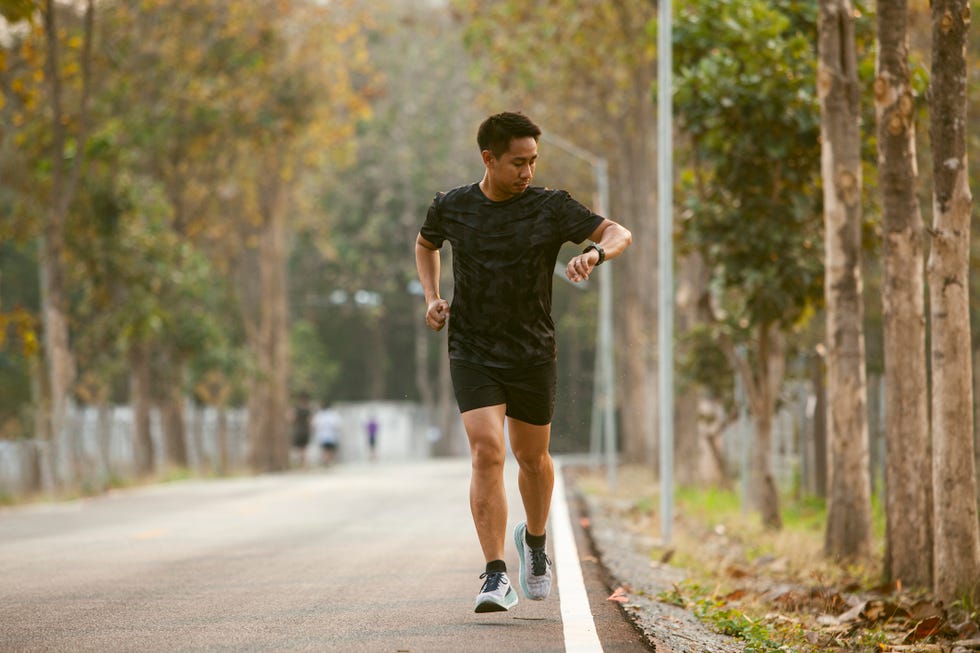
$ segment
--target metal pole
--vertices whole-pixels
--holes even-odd
[[[665,545],[671,543],[673,514],[673,440],[674,436],[673,389],[673,235],[672,105],[672,21],[670,0],[660,0],[658,10],[658,37],[657,41],[658,69],[658,144],[658,205],[659,323],[658,336],[659,358],[660,468],[661,496],[662,537]]]
[[[609,490],[615,491],[617,480],[617,438],[615,412],[615,384],[614,339],[612,323],[612,266],[605,266],[594,272],[598,275],[600,296],[597,332],[597,347],[595,368],[593,413],[590,438],[590,453],[594,465],[596,459],[596,448],[602,431]],[[541,138],[569,154],[592,164],[597,186],[596,212],[603,217],[609,216],[609,185],[607,160],[557,136],[543,134]]]
[[[748,513],[752,499],[750,495],[751,488],[750,481],[750,460],[753,443],[750,433],[747,409],[747,396],[742,377],[738,369],[736,369],[734,383],[735,399],[739,415],[738,422],[739,426],[738,433],[741,452],[740,465],[740,480],[741,510],[743,514]],[[737,345],[736,350],[736,357],[742,360],[746,355],[745,345]]]
[[[599,273],[600,304],[599,311],[599,345],[602,361],[603,392],[602,396],[604,424],[607,479],[609,491],[614,493],[617,483],[617,436],[615,418],[615,402],[614,343],[612,316],[613,289],[612,284],[612,266],[603,266]],[[604,217],[608,217],[608,201],[609,189],[607,160],[600,158],[593,164],[598,186],[598,203],[597,212]]]

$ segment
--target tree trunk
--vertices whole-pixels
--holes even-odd
[[[708,422],[723,422],[723,419],[709,420],[712,415],[723,415],[723,410],[693,384],[675,394],[675,469],[677,482],[682,485],[722,484],[727,481],[723,458],[718,457],[719,450],[711,440],[716,434],[717,427]],[[705,313],[708,278],[708,271],[701,256],[696,253],[690,253],[681,259],[678,265],[677,304],[677,332],[682,333],[689,332],[711,320],[710,309]],[[678,357],[688,355],[678,350]]]
[[[100,487],[104,490],[116,475],[111,458],[111,448],[113,413],[113,408],[105,398],[98,402],[97,413],[96,439],[98,447],[100,482]]]
[[[622,381],[616,383],[621,399],[622,426],[620,446],[625,459],[652,464],[656,462],[659,448],[658,431],[658,378],[656,325],[657,247],[656,192],[652,181],[656,179],[654,139],[656,115],[648,85],[640,83],[635,85],[636,94],[631,102],[632,109],[620,121],[620,151],[624,166],[611,162],[613,177],[620,182],[613,184],[615,215],[609,217],[627,225],[633,234],[633,243],[627,256],[622,258],[625,273],[618,275],[620,290],[623,294],[623,314],[617,317],[623,326],[619,333],[616,346]]]
[[[216,445],[217,451],[214,463],[216,473],[220,475],[227,473],[229,466],[228,441],[228,421],[227,406],[222,404],[214,408],[217,412],[216,417]]]
[[[386,396],[386,390],[388,367],[388,357],[386,349],[385,332],[386,320],[381,312],[384,308],[365,309],[364,326],[368,333],[371,351],[364,352],[366,363],[369,367],[366,373],[368,390],[368,400],[383,400]]]
[[[287,240],[287,183],[281,178],[284,165],[272,165],[270,177],[260,181],[260,194],[262,206],[263,230],[259,238],[259,271],[258,328],[252,335],[252,348],[257,364],[257,374],[252,383],[249,401],[250,464],[255,470],[268,472],[288,469],[289,463],[289,394],[288,383],[289,373],[288,292],[286,274],[287,256],[285,244]]]
[[[825,228],[825,290],[827,321],[827,367],[829,467],[828,513],[825,552],[835,558],[849,559],[868,555],[871,544],[871,520],[868,435],[861,267],[861,176],[859,115],[859,81],[857,75],[852,3],[848,0],[821,0],[819,6],[817,87],[821,112],[821,151]]]
[[[826,425],[827,417],[826,379],[824,358],[820,353],[815,352],[810,356],[809,371],[814,393],[814,399],[812,423],[814,493],[817,497],[826,498],[827,490],[828,463],[827,458],[829,450]]]
[[[980,431],[977,430],[980,425],[980,398],[977,397],[977,393],[980,387],[980,353],[974,349],[973,354],[973,377],[974,399],[974,466],[976,471],[980,471]],[[977,488],[977,498],[978,506],[980,506],[980,478],[975,484]]]
[[[436,411],[435,390],[432,380],[431,367],[429,361],[429,331],[420,316],[418,319],[413,320],[414,330],[415,368],[415,381],[421,403],[429,411],[430,415],[435,415]],[[421,317],[422,311],[417,311]]]
[[[783,335],[771,325],[761,323],[758,327],[756,350],[756,364],[754,368],[746,358],[737,354],[729,342],[723,343],[730,362],[742,380],[755,426],[749,484],[750,504],[761,514],[764,525],[772,529],[780,529],[782,525],[778,489],[772,466],[772,426],[776,402],[785,371]]]
[[[130,398],[133,414],[133,444],[136,476],[149,476],[154,470],[155,463],[150,420],[150,358],[147,345],[143,343],[133,343],[130,348],[129,356],[130,370]]]
[[[907,0],[893,0],[878,3],[878,36],[877,75],[874,85],[877,126],[879,174],[882,200],[884,252],[883,306],[886,404],[886,515],[885,570],[887,577],[909,586],[932,587],[932,534],[931,477],[921,474],[922,460],[929,455],[928,389],[925,349],[925,319],[923,223],[916,193],[918,179],[915,146],[914,99],[910,85]]]
[[[968,177],[966,142],[966,35],[971,10],[968,0],[932,0],[933,31],[930,126],[934,176],[932,244],[928,267],[931,327],[933,471],[935,533],[934,538],[934,592],[940,600],[951,601],[969,595],[980,599],[980,533],[978,528],[972,414],[972,383],[968,285],[971,196]]]
[[[179,362],[171,351],[171,360],[161,362],[165,371],[161,376],[159,385],[157,389],[158,399],[157,405],[160,412],[166,458],[168,465],[185,468],[189,466],[187,446],[187,437],[184,416],[184,398],[182,378],[183,374],[183,363]]]
[[[61,71],[59,31],[54,0],[47,0],[42,10],[46,44],[45,78],[49,85],[51,113],[51,177],[50,198],[40,246],[39,259],[45,356],[50,396],[50,417],[46,424],[52,480],[56,487],[62,484],[59,470],[60,444],[65,424],[68,394],[75,377],[74,359],[70,346],[68,319],[68,303],[65,285],[65,255],[64,232],[68,211],[76,191],[80,166],[87,134],[87,117],[94,14],[93,0],[88,0],[84,20],[84,33],[81,59],[82,79],[82,100],[80,104],[79,131],[75,136],[77,142],[71,167],[66,169],[66,148],[69,136],[64,115]],[[76,467],[73,460],[68,468]]]
[[[465,454],[468,446],[463,438],[457,438],[460,421],[458,407],[455,401],[452,385],[449,358],[444,353],[439,359],[438,382],[438,422],[441,435],[439,453],[449,456]]]

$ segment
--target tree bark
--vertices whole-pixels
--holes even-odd
[[[157,391],[158,398],[157,405],[160,412],[166,460],[169,465],[177,467],[185,467],[189,465],[186,430],[184,417],[183,370],[183,363],[175,359],[175,354],[171,352],[171,360],[160,362],[164,372],[159,376]]]
[[[968,287],[970,222],[972,199],[968,177],[966,142],[966,37],[971,10],[968,0],[933,0],[931,7],[933,30],[930,123],[934,176],[932,245],[928,264],[931,328],[933,471],[935,533],[934,538],[934,593],[942,601],[951,601],[967,595],[980,599],[980,533],[978,528],[972,415],[972,382]]]
[[[749,491],[751,505],[761,514],[764,526],[779,530],[782,526],[779,495],[772,464],[772,428],[776,402],[785,372],[785,358],[782,333],[770,324],[759,324],[757,334],[756,350],[758,358],[754,367],[746,357],[737,354],[733,346],[727,341],[723,343],[732,366],[741,377],[755,427],[750,468]]]
[[[75,376],[75,364],[69,337],[67,292],[65,286],[65,247],[64,232],[68,211],[75,194],[87,135],[87,118],[91,71],[91,57],[94,26],[94,1],[90,0],[86,3],[81,61],[82,83],[77,141],[71,167],[66,167],[66,148],[69,136],[65,119],[60,57],[59,25],[54,0],[47,0],[42,11],[46,45],[45,76],[49,86],[52,123],[50,199],[40,245],[39,258],[45,355],[50,396],[50,416],[46,423],[52,479],[56,487],[62,484],[59,470],[60,444],[65,424],[68,395]]]
[[[288,417],[289,413],[289,343],[287,266],[287,182],[283,177],[285,166],[279,159],[285,154],[280,151],[269,157],[271,173],[265,178],[258,181],[262,221],[262,232],[259,238],[259,272],[258,327],[251,335],[252,347],[257,363],[257,374],[253,381],[249,398],[250,465],[257,471],[279,471],[288,469],[289,461]]]
[[[657,461],[659,448],[658,429],[658,376],[656,330],[657,247],[656,190],[652,181],[656,179],[655,121],[656,115],[650,88],[652,68],[648,66],[638,67],[639,78],[634,88],[636,92],[623,116],[619,118],[620,158],[628,165],[618,166],[615,160],[611,162],[614,216],[605,216],[627,224],[633,234],[633,243],[628,256],[623,257],[624,273],[617,275],[619,290],[624,295],[622,323],[616,346],[622,381],[617,381],[620,397],[622,427],[620,444],[624,459],[652,464]]]
[[[908,14],[907,0],[878,1],[877,77],[874,83],[884,247],[884,275],[882,293],[884,330],[886,409],[886,513],[885,572],[890,580],[901,580],[904,585],[930,588],[932,583],[932,536],[931,477],[921,474],[922,460],[928,459],[930,450],[925,333],[923,222],[916,192],[918,179],[915,144],[914,98],[910,84]]]
[[[675,397],[675,467],[677,482],[682,485],[725,484],[727,480],[724,459],[717,455],[721,452],[712,441],[724,419],[710,420],[711,416],[720,416],[725,411],[701,390],[693,385]],[[702,257],[695,251],[681,258],[678,264],[677,305],[677,331],[683,334],[711,321],[710,307],[706,298],[709,274]],[[678,351],[680,357],[688,355]]]
[[[853,559],[869,554],[871,547],[871,518],[865,358],[861,269],[861,172],[859,118],[859,81],[857,75],[852,3],[848,0],[821,0],[819,6],[817,87],[821,113],[821,151],[825,229],[825,292],[827,320],[828,434],[830,453],[828,511],[825,552],[834,558]]]
[[[825,362],[821,355],[815,353],[810,360],[810,373],[815,395],[813,422],[814,472],[814,491],[817,497],[827,498],[828,478],[828,459],[829,448],[827,436],[827,408]]]
[[[151,427],[150,418],[151,393],[150,386],[150,358],[147,345],[143,343],[133,343],[130,348],[129,354],[130,372],[130,400],[133,411],[133,429],[132,433],[136,476],[148,476],[154,471],[155,463],[154,449],[150,431]]]

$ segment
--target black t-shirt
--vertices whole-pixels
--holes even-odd
[[[450,311],[448,344],[450,358],[496,367],[521,367],[549,362],[556,357],[555,327],[551,316],[553,272],[561,245],[568,241],[580,243],[598,228],[603,218],[575,200],[565,191],[533,187],[508,200],[495,202],[485,196],[476,183],[436,195],[421,229],[421,236],[439,248],[447,240],[452,246],[455,289]]]

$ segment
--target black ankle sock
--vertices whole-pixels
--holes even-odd
[[[494,560],[486,563],[486,573],[505,573],[507,570],[505,561],[501,560]]]
[[[529,531],[525,531],[525,540],[528,545],[532,548],[544,548],[546,541],[546,533],[538,536],[531,535]]]

